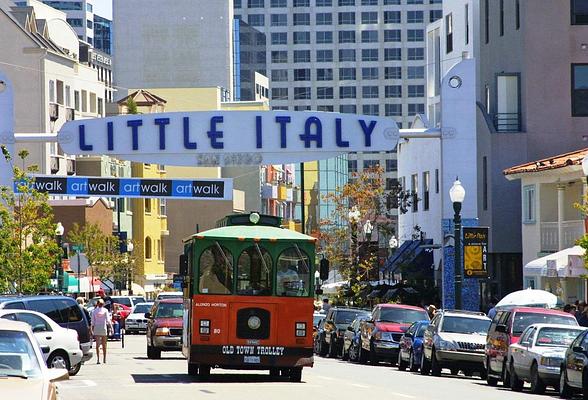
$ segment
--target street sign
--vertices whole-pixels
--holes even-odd
[[[78,254],[84,251],[84,249],[85,249],[83,244],[78,244],[80,245],[72,245],[72,249]]]
[[[466,278],[485,278],[488,276],[487,269],[487,260],[488,236],[489,228],[485,227],[463,227],[464,261],[464,272]]]

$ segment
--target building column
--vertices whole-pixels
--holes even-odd
[[[557,220],[558,242],[558,251],[564,250],[564,242],[563,238],[564,238],[563,226],[565,209],[564,208],[565,202],[564,204],[565,194],[565,185],[561,184],[557,184]]]

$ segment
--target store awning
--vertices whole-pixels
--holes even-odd
[[[388,259],[382,271],[388,273],[393,273],[402,266],[415,266],[419,267],[423,266],[430,267],[433,263],[433,253],[425,246],[429,246],[433,244],[433,239],[426,239],[424,240],[413,240],[404,242],[402,246]]]
[[[396,249],[396,250],[386,261],[382,269],[383,272],[388,272],[388,270],[394,266],[408,248],[412,246],[415,241],[411,240],[407,240],[402,243],[400,247]]]
[[[526,264],[523,269],[523,275],[528,276],[561,277],[580,277],[588,272],[585,267],[584,257],[585,251],[581,246],[575,246],[536,259]]]

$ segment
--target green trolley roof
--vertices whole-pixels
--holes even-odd
[[[259,240],[295,240],[300,241],[302,240],[313,241],[317,240],[314,237],[287,229],[267,226],[251,226],[237,225],[212,229],[195,234],[189,237],[188,240],[193,238],[204,239],[229,239],[233,238],[236,240],[250,239]]]

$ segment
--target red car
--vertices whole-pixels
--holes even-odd
[[[572,315],[558,310],[528,307],[519,307],[510,309],[498,311],[493,319],[488,332],[485,350],[485,365],[487,373],[487,383],[494,387],[500,379],[507,387],[510,382],[510,372],[507,358],[509,345],[518,342],[522,333],[529,325],[541,323],[548,324],[560,324],[578,326],[576,318]]]
[[[169,298],[156,301],[150,312],[144,315],[148,320],[146,333],[147,341],[147,357],[150,359],[160,359],[162,351],[180,351],[182,346],[183,318],[183,299],[179,298]]]
[[[417,321],[425,320],[429,320],[428,313],[423,309],[419,307],[399,304],[380,304],[375,306],[372,312],[370,320],[362,321],[360,326],[361,336],[361,345],[359,351],[359,362],[365,364],[369,358],[371,364],[376,364],[382,360],[388,360],[393,364],[397,363],[401,337],[411,324]]]

